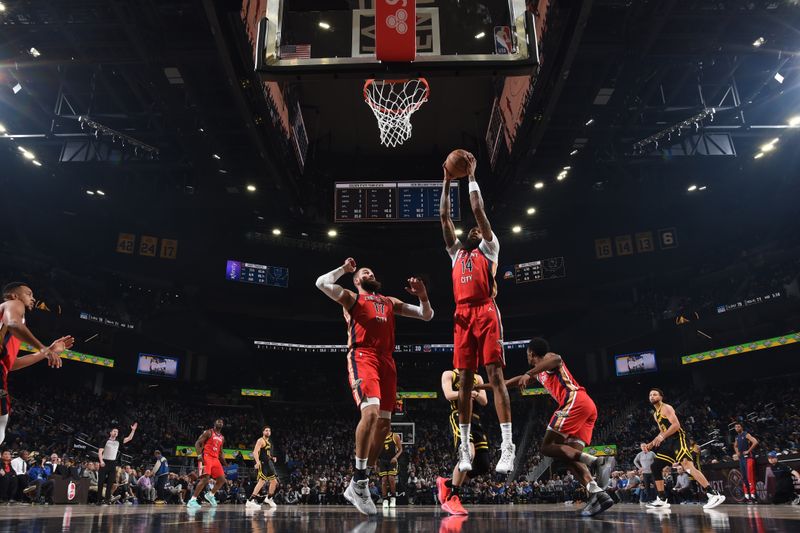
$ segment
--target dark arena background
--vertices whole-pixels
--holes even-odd
[[[795,0],[4,0],[0,1],[0,246],[2,358],[0,492],[0,532],[219,531],[487,532],[492,531],[798,531],[800,514],[800,6]],[[459,147],[474,155],[475,177],[458,178],[442,164]],[[473,360],[487,393],[458,389]],[[503,382],[537,368],[524,388]],[[451,260],[444,246],[455,238],[466,247]],[[450,216],[440,214],[443,186],[449,190]],[[470,246],[476,223],[485,241]],[[468,289],[481,296],[464,304]]]

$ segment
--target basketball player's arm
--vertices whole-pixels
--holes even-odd
[[[733,458],[734,460],[738,459],[739,452],[737,442],[737,441],[734,437],[733,446],[734,451]]]
[[[133,439],[135,432],[138,427],[138,422],[136,422],[131,426],[131,430],[128,436],[123,439],[123,444],[127,444]]]
[[[749,433],[746,436],[747,440],[750,442],[750,446],[745,452],[746,455],[750,455],[755,447],[757,446],[759,441]]]
[[[389,297],[393,304],[393,310],[395,314],[406,317],[429,321],[433,318],[434,312],[430,304],[425,285],[420,279],[411,277],[407,280],[408,286],[405,290],[410,294],[418,297],[420,302],[419,306],[406,303],[394,297]]]
[[[255,467],[258,468],[260,467],[260,463],[259,454],[262,447],[262,441],[260,437],[257,441],[253,451],[253,455],[255,462]]]
[[[59,354],[54,352],[35,337],[26,325],[24,320],[25,306],[21,301],[15,300],[10,300],[5,303],[6,307],[4,314],[5,321],[9,332],[16,338],[33,346],[48,359],[50,367],[61,367],[61,361]]]
[[[58,355],[67,349],[71,348],[74,343],[74,338],[67,336],[56,340],[48,347],[44,350],[32,354],[17,358],[10,371],[15,371],[32,365],[46,359],[50,359],[48,353],[52,353]],[[58,356],[58,365],[51,364],[50,366],[60,367],[61,360]]]
[[[444,171],[443,188],[440,201],[440,219],[442,227],[443,235],[446,246],[449,250],[456,242],[455,228],[450,215],[451,208],[450,195],[451,182],[452,178],[443,166]]]
[[[347,273],[355,272],[356,268],[356,264],[354,258],[347,258],[342,266],[317,278],[315,286],[333,300],[341,304],[344,308],[349,310],[355,302],[355,295],[352,291],[345,289],[336,283],[337,280]]]
[[[680,423],[674,410],[669,404],[664,404],[661,410],[662,416],[668,419],[670,423],[670,427],[664,432],[656,436],[651,443],[651,447],[658,447],[667,438],[678,432],[681,427]]]
[[[397,463],[400,456],[403,452],[402,442],[399,435],[394,432],[393,437],[397,451],[397,453],[393,457],[390,462],[393,463]]]
[[[486,406],[488,403],[488,398],[486,390],[474,390],[475,395],[473,395],[473,399],[481,406]],[[481,385],[485,383],[481,375],[476,373],[475,376],[477,380],[477,385]]]
[[[445,399],[449,401],[457,401],[458,397],[458,392],[452,389],[452,377],[453,371],[448,370],[444,371],[441,377],[441,386]]]
[[[199,462],[202,463],[202,450],[206,441],[210,438],[210,430],[205,430],[198,439],[195,444],[196,452]]]
[[[228,466],[227,462],[224,456],[224,438],[223,436],[222,446],[221,444],[218,456],[220,462],[223,467],[224,468]]]
[[[476,161],[473,156],[469,158],[469,193],[470,205],[478,227],[481,231],[483,240],[490,242],[494,239],[490,223],[486,214],[480,189],[475,178]]]

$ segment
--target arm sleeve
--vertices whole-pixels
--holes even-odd
[[[482,252],[486,255],[488,259],[496,263],[498,262],[499,252],[500,245],[497,236],[492,232],[492,241],[481,240],[479,247]]]
[[[456,239],[455,243],[451,247],[447,247],[446,250],[451,259],[451,266],[455,265],[456,256],[459,250],[463,248],[463,246],[460,240]]]
[[[319,289],[333,300],[339,301],[344,293],[344,289],[335,283],[345,272],[344,267],[340,267],[332,271],[322,275],[317,278],[316,283],[317,288]]]
[[[401,305],[401,315],[407,317],[420,319],[426,321],[433,319],[434,313],[429,300],[422,302],[421,300],[419,306],[403,302]]]

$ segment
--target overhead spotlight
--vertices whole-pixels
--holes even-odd
[[[86,194],[91,196],[95,195],[95,192],[91,190],[85,190]]]
[[[778,72],[776,72],[774,76],[774,79],[780,84],[782,84],[784,81],[785,77]]]
[[[23,154],[27,152],[27,149],[22,146],[18,146],[18,150],[23,153]]]
[[[0,2],[0,12],[4,12],[6,11],[6,7],[3,2]]]
[[[774,143],[765,143],[767,144],[763,144],[760,148],[761,152],[769,152],[775,150],[776,148]]]
[[[29,51],[29,53],[32,57],[37,58],[41,56],[41,53],[35,47],[31,47]]]
[[[481,32],[475,35],[475,39],[481,39],[485,37],[485,32],[481,31]]]
[[[23,152],[23,157],[24,157],[29,160],[33,160],[35,159],[35,155],[31,152]]]
[[[570,153],[571,156],[577,155],[578,151],[577,149],[573,149]]]
[[[765,154],[762,152],[758,152],[754,157],[754,159],[758,159],[762,158]]]
[[[37,166],[42,166],[42,163],[36,160],[33,160],[32,163]]]
[[[595,119],[591,118],[585,123],[585,126],[589,126],[593,124]]]
[[[542,189],[544,186],[544,182],[539,181],[534,184],[534,188],[537,189]]]
[[[0,134],[8,132],[4,125],[0,123]]]
[[[19,93],[22,89],[22,87],[20,83],[16,83],[12,88],[13,93],[15,94]]]
[[[698,187],[695,185],[690,185],[687,190],[690,192],[696,191]]]
[[[323,29],[327,30],[331,29],[331,25],[329,23],[322,21],[321,20],[318,24],[319,27]]]
[[[796,127],[800,126],[800,115],[799,115],[791,117],[788,121],[788,125],[791,127]],[[0,129],[0,133],[1,132],[5,130]]]
[[[96,194],[97,194],[101,196],[105,196],[105,192],[101,190],[96,190]]]
[[[200,127],[202,128],[198,128],[198,130],[200,133],[204,133],[205,132],[204,128]]]
[[[250,184],[246,186],[247,191],[251,192],[255,192],[256,190],[256,189],[255,185]]]
[[[272,230],[272,234],[277,236],[282,234],[281,230],[279,228],[275,228]]]
[[[463,234],[463,230],[459,228],[456,228],[455,231],[455,235],[458,236],[462,235]]]
[[[751,44],[755,47],[758,48],[762,46],[766,41],[765,41],[764,37],[759,37]]]
[[[707,189],[707,186],[702,186],[698,188],[700,189],[698,190],[703,191]]]
[[[227,170],[223,169],[219,169],[218,172],[223,174],[227,174]]]
[[[212,157],[217,160],[219,160],[222,158],[217,154],[212,154]]]
[[[522,227],[518,225],[516,225],[512,227],[512,232],[515,233],[519,233],[522,231]]]
[[[567,171],[561,171],[557,176],[557,180],[560,181],[564,180],[565,179],[567,175]]]
[[[334,229],[330,229],[327,233],[329,237],[336,237],[338,234],[338,232]]]
[[[567,171],[571,169],[571,166],[567,166],[563,167],[563,170]]]
[[[528,215],[532,215],[536,213],[536,209],[532,207],[529,207],[526,212]]]

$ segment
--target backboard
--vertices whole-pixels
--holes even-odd
[[[417,76],[456,75],[461,73],[490,74],[530,74],[538,63],[533,17],[525,8],[525,0],[416,0],[416,59],[412,62],[380,62],[376,57],[376,29],[375,2],[380,0],[268,0],[265,17],[260,22],[256,50],[256,67],[264,79],[298,79],[310,76],[381,78],[392,76]],[[388,4],[400,6],[415,0],[381,0]]]

